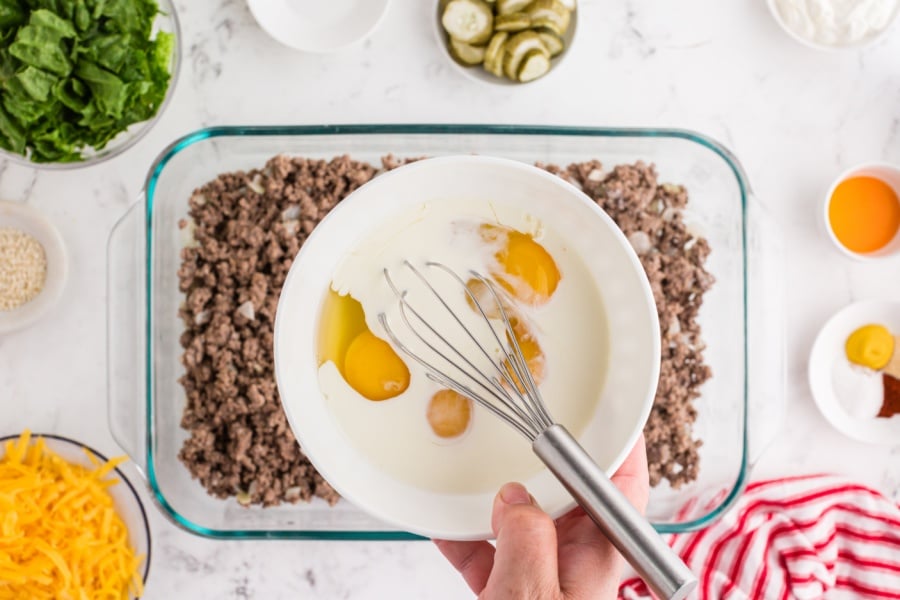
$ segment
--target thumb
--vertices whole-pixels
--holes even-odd
[[[510,483],[503,486],[494,501],[492,520],[492,527],[496,536],[496,550],[493,567],[484,592],[484,598],[553,598],[559,595],[556,527],[552,519],[540,509],[524,487],[517,483]]]

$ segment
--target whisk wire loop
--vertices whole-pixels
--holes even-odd
[[[385,277],[400,302],[400,316],[408,330],[441,360],[461,374],[462,378],[471,382],[501,405],[510,410],[525,423],[518,421],[474,389],[450,375],[431,361],[427,360],[404,343],[390,326],[384,313],[379,314],[379,320],[392,342],[404,353],[426,369],[427,376],[432,380],[465,396],[471,398],[511,425],[527,439],[532,440],[539,434],[538,424],[518,407],[497,379],[486,374],[452,344],[425,319],[406,299],[406,294],[398,289],[390,276],[389,272],[385,269]],[[423,324],[432,335],[455,354],[477,374],[475,376],[424,336],[412,322],[408,313],[412,314],[416,320]],[[489,359],[489,355],[473,336],[473,340]],[[415,268],[409,265],[410,269],[417,272]],[[444,303],[448,310],[454,311]]]
[[[488,311],[459,275],[442,263],[430,262],[425,266],[440,269],[457,281],[486,326],[499,349],[499,358],[490,352],[484,342],[477,337],[472,328],[447,301],[422,272],[408,261],[404,261],[403,266],[408,269],[450,315],[454,324],[458,326],[486,360],[493,375],[477,364],[410,303],[406,290],[399,289],[388,270],[384,270],[385,279],[398,300],[400,318],[404,326],[434,355],[427,359],[401,340],[395,329],[391,327],[385,314],[379,314],[379,320],[391,340],[399,350],[424,367],[430,379],[473,400],[514,427],[531,442],[552,423],[542,402],[536,385],[519,346],[512,324],[497,290],[491,281],[476,272],[469,273],[489,290],[491,298],[498,308],[503,334],[499,334],[488,315],[498,311]],[[448,373],[448,367],[456,376]]]

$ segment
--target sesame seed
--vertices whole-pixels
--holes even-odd
[[[9,311],[17,308],[35,298],[41,291],[45,285],[47,270],[46,254],[42,245],[32,236],[18,229],[6,227],[0,229],[0,311]]]

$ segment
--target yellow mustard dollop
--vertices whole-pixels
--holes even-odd
[[[846,339],[845,350],[848,360],[852,363],[875,370],[879,370],[885,367],[891,359],[894,352],[894,338],[885,326],[869,324],[857,329]]]

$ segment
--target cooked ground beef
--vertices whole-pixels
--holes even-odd
[[[327,161],[279,156],[269,161],[264,169],[224,174],[194,192],[189,204],[195,243],[182,251],[182,264],[178,274],[186,302],[179,312],[186,328],[181,338],[185,373],[181,379],[187,397],[181,425],[191,432],[178,456],[212,495],[222,498],[236,495],[243,504],[273,505],[283,501],[295,502],[319,496],[334,504],[339,496],[318,474],[301,451],[289,427],[278,396],[274,378],[273,331],[279,293],[294,258],[309,233],[337,202],[374,176],[377,169],[344,156]]]
[[[647,445],[651,485],[655,486],[666,478],[674,489],[696,479],[699,466],[698,448],[703,443],[692,435],[692,428],[697,414],[693,402],[700,394],[700,386],[711,377],[711,370],[703,361],[703,343],[697,318],[704,294],[714,284],[714,278],[703,267],[710,250],[707,241],[690,233],[684,223],[682,213],[688,202],[688,193],[681,185],[659,184],[654,167],[640,162],[630,165],[620,165],[607,172],[598,161],[570,164],[565,170],[555,166],[544,167],[579,187],[610,215],[626,235],[637,253],[648,276],[658,310],[662,339],[662,358],[659,385],[650,417],[644,431]]]
[[[315,470],[300,449],[286,421],[274,381],[273,330],[279,293],[296,253],[312,229],[344,197],[376,175],[376,167],[341,157],[327,161],[277,156],[262,169],[224,174],[195,191],[190,200],[189,219],[179,225],[193,228],[194,243],[183,249],[179,279],[186,301],[179,313],[186,327],[181,339],[185,372],[180,381],[187,394],[182,426],[191,433],[178,455],[190,471],[216,498],[236,497],[240,503],[269,505],[321,497],[333,504],[339,496]],[[647,271],[659,312],[663,336],[662,372],[656,401],[645,432],[653,486],[666,477],[675,488],[697,477],[699,440],[694,439],[690,428],[697,415],[692,402],[711,372],[702,359],[703,346],[696,320],[703,294],[714,281],[702,267],[709,250],[707,242],[688,233],[680,214],[687,202],[687,192],[680,186],[658,184],[654,169],[642,163],[618,166],[606,174],[598,161],[546,168],[579,186],[608,212],[630,239]],[[389,170],[417,159],[382,158],[382,170]]]

